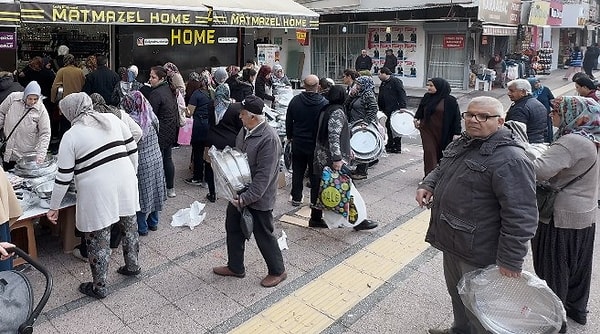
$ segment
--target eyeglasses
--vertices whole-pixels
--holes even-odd
[[[471,120],[474,118],[475,118],[477,122],[484,122],[488,121],[489,118],[501,117],[501,115],[492,115],[478,114],[474,114],[467,112],[463,112],[461,115],[461,117],[465,120]]]

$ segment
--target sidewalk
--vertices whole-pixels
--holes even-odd
[[[172,151],[176,168],[176,197],[168,199],[158,230],[140,239],[140,262],[144,272],[138,277],[123,277],[115,271],[124,262],[120,249],[112,253],[108,279],[112,294],[100,301],[82,295],[76,290],[79,284],[91,278],[88,264],[61,252],[58,239],[41,228],[37,228],[39,260],[53,273],[55,285],[50,299],[35,327],[35,333],[49,334],[82,333],[256,333],[260,334],[283,333],[373,334],[386,333],[424,334],[427,328],[447,328],[452,321],[450,301],[446,291],[442,270],[442,254],[424,242],[428,211],[417,207],[414,200],[415,188],[423,175],[422,148],[418,145],[404,144],[402,154],[393,154],[383,159],[369,171],[369,178],[356,183],[366,201],[370,218],[380,222],[380,228],[367,232],[356,232],[350,229],[326,230],[307,228],[307,205],[297,209],[288,202],[289,186],[278,189],[275,211],[277,236],[286,231],[289,249],[282,251],[289,278],[276,288],[267,289],[258,285],[267,270],[253,239],[246,246],[246,277],[242,279],[214,276],[211,267],[226,264],[226,253],[224,223],[226,200],[206,204],[207,219],[194,230],[170,227],[170,217],[179,209],[187,207],[195,200],[203,201],[208,190],[182,182],[189,176],[190,146]],[[592,292],[587,326],[580,326],[569,320],[569,333],[600,333],[600,275],[597,269],[592,276]],[[565,86],[560,70],[543,79],[543,83],[553,89]],[[27,274],[32,280],[37,299],[42,291],[41,276],[31,269]],[[505,90],[497,89],[488,92],[463,93],[461,100],[467,101],[469,94],[488,93],[503,100],[506,95]],[[532,271],[531,259],[527,258],[526,270]],[[594,267],[599,269],[600,257],[596,257]],[[597,236],[596,248],[600,242]]]

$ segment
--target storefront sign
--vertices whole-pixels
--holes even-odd
[[[202,6],[195,10],[175,10],[157,9],[133,7],[119,7],[95,5],[86,5],[80,4],[76,5],[21,2],[21,17],[23,22],[35,22],[95,24],[111,24],[115,23],[138,24],[153,25],[157,24],[172,25],[207,25],[209,20],[208,13],[208,9]]]
[[[272,13],[247,13],[242,10],[231,11],[223,10],[216,10],[202,5],[183,7],[178,7],[174,5],[172,9],[159,9],[143,7],[113,6],[107,5],[43,3],[21,1],[21,16],[23,22],[54,23],[105,24],[120,24],[169,25],[250,27],[269,28],[297,28],[314,29],[319,27],[319,17],[315,12],[315,16]]]
[[[0,25],[5,26],[14,26],[19,25],[20,19],[20,9],[18,4],[13,2],[11,3],[2,3],[2,9],[0,12]]]
[[[165,45],[169,45],[169,39],[167,38],[148,38],[138,37],[136,41],[137,46],[141,47],[144,46],[154,46]]]
[[[215,44],[216,41],[215,36],[215,29],[171,29],[170,45],[194,45],[203,44]]]
[[[16,33],[12,32],[0,32],[0,49],[15,49],[17,48],[16,41]]]
[[[481,0],[479,6],[478,15],[478,19],[486,23],[494,23],[501,24],[518,25],[520,21],[521,2],[518,0]]]
[[[443,40],[443,48],[452,49],[460,49],[464,48],[465,42],[465,36],[463,35],[444,35]]]
[[[586,1],[581,1],[581,4],[563,4],[563,9],[562,28],[583,28],[586,24],[589,17],[589,3]]]
[[[553,26],[561,26],[562,24],[563,12],[563,3],[560,1],[551,1],[550,4],[549,14],[547,22],[548,25]]]
[[[306,46],[309,45],[308,31],[305,29],[297,29],[296,32],[296,38],[300,45]]]
[[[238,38],[236,37],[219,37],[217,40],[218,43],[221,44],[234,44],[238,42]]]
[[[537,0],[532,3],[530,8],[528,21],[528,25],[535,26],[542,26],[547,25],[547,21],[549,16],[550,10],[550,3],[546,1],[541,0]]]

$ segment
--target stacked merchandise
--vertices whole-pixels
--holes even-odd
[[[549,75],[550,73],[552,58],[553,49],[551,48],[543,48],[539,50],[538,55],[539,59],[538,63],[537,74],[544,75]]]

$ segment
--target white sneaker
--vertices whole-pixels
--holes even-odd
[[[175,193],[174,189],[170,188],[172,189],[167,189],[167,196],[171,198],[172,198],[176,197],[176,193]]]
[[[83,257],[79,248],[75,248],[72,253],[74,257],[81,260],[85,262],[89,262],[88,261],[87,257]]]

